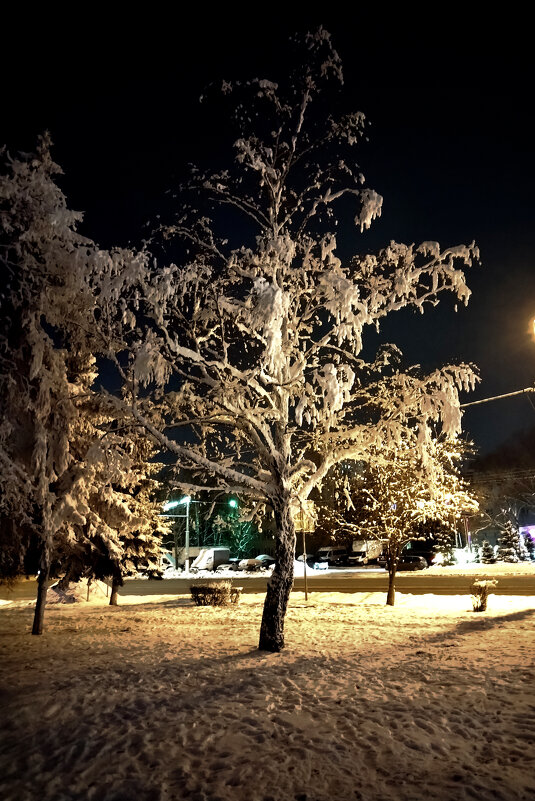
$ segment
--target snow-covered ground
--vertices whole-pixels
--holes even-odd
[[[238,605],[222,608],[194,607],[188,596],[121,596],[119,607],[108,607],[105,588],[94,584],[88,604],[84,587],[77,592],[79,603],[48,605],[44,636],[30,637],[32,603],[5,603],[0,609],[0,671],[2,694],[0,753],[0,797],[4,801],[182,801],[433,801],[486,800],[521,801],[535,798],[535,597],[490,596],[488,612],[473,613],[469,596],[398,595],[396,608],[384,606],[384,593],[313,593],[306,602],[302,593],[292,592],[286,623],[287,648],[278,655],[256,650],[263,600],[262,595],[244,595]]]

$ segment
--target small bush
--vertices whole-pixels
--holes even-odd
[[[190,590],[191,596],[195,604],[199,606],[222,606],[227,605],[230,601],[236,602],[233,598],[232,586],[230,581],[223,581],[221,582],[208,582],[204,584],[191,585]]]
[[[475,580],[471,586],[473,611],[477,612],[482,611],[486,611],[488,598],[492,590],[497,584],[497,580]]]

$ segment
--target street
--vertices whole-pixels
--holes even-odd
[[[307,577],[308,592],[387,592],[388,573],[371,572],[358,572],[331,573],[324,575],[311,575]],[[466,576],[426,574],[426,570],[416,573],[399,573],[396,578],[396,590],[402,593],[448,595],[470,594],[470,588],[475,576]],[[125,581],[125,585],[120,591],[119,595],[143,595],[182,594],[187,593],[190,584],[206,581],[206,577],[192,579],[169,579],[158,581],[152,581],[132,579]],[[504,575],[498,577],[498,584],[493,590],[494,594],[509,595],[535,595],[535,574],[533,575]],[[233,585],[243,587],[242,593],[265,593],[268,576],[242,576],[238,573],[232,581]],[[294,578],[294,591],[304,592],[305,587],[304,578]]]
[[[396,578],[396,590],[403,593],[446,595],[470,594],[470,586],[475,578],[496,578],[498,582],[492,593],[500,595],[535,595],[535,572],[531,575],[498,575],[482,570],[479,575],[456,575],[452,574],[440,575],[426,571],[411,573],[399,573]],[[365,592],[387,592],[387,572],[355,571],[328,572],[323,575],[311,574],[307,576],[307,587],[309,592]],[[119,590],[119,595],[134,595],[147,596],[188,594],[190,584],[211,580],[211,575],[193,578],[156,580],[138,579],[125,579],[125,585]],[[18,601],[25,600],[34,600],[36,596],[37,584],[35,579],[21,579],[11,589],[6,586],[0,585],[0,600]],[[243,593],[265,593],[268,575],[249,575],[237,573],[232,580],[233,585],[243,587]],[[301,577],[294,579],[294,591],[304,592],[306,581]]]

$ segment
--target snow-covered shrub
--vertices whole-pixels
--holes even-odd
[[[473,611],[486,611],[488,598],[492,590],[497,584],[497,580],[475,580],[471,586]]]
[[[190,593],[194,603],[198,606],[224,606],[231,602],[232,598],[232,585],[230,581],[222,581],[220,582],[208,582],[204,584],[191,585],[190,589]]]

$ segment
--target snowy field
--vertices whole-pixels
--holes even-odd
[[[535,597],[490,596],[488,612],[473,613],[469,596],[398,595],[396,608],[385,607],[383,594],[312,594],[292,593],[286,624],[287,648],[280,654],[261,653],[256,650],[263,595],[244,595],[239,605],[224,608],[194,607],[188,597],[121,597],[121,607],[108,607],[104,589],[96,586],[89,602],[48,605],[44,636],[29,636],[33,608],[27,601],[0,605],[0,667],[2,694],[0,757],[0,798],[4,801],[180,801],[406,801],[519,800],[535,799]]]

